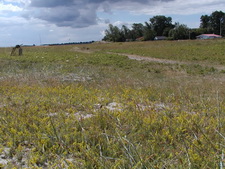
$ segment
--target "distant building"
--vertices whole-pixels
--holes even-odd
[[[153,39],[156,40],[166,40],[168,38],[164,36],[157,36]]]
[[[140,37],[135,40],[137,41],[144,41],[144,37]]]
[[[222,38],[222,36],[214,34],[202,34],[198,36],[195,37],[198,39],[209,39]]]

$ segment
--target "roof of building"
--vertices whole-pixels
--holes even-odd
[[[202,36],[215,37],[222,37],[222,36],[214,34],[202,34],[196,37]]]
[[[164,36],[157,36],[153,39],[158,40],[164,40],[168,37]]]

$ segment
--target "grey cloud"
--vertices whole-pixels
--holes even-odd
[[[98,4],[106,2],[115,3],[115,2],[128,1],[134,1],[134,2],[138,0],[31,0],[31,4],[30,5],[34,7],[50,7],[63,6],[67,6],[79,4],[93,3]],[[138,1],[141,2],[146,2],[149,0],[140,0],[142,1]]]
[[[89,3],[95,3],[99,4],[100,3],[107,2],[111,4],[115,3],[116,2],[130,2],[143,3],[148,4],[146,3],[153,2],[158,2],[156,1],[162,2],[173,1],[175,0],[88,0]]]
[[[72,27],[79,27],[77,28],[86,27],[96,24],[98,19],[96,13],[100,6],[104,11],[105,12],[111,13],[111,9],[120,3],[120,7],[127,4],[131,3],[148,4],[154,2],[160,1],[161,2],[174,1],[172,0],[117,0],[31,0],[31,2],[28,9],[29,12],[25,13],[24,16],[26,18],[37,18],[57,25],[61,27],[65,26]]]
[[[34,9],[30,12],[25,14],[24,17],[27,18],[36,18],[47,21],[47,22],[52,23],[60,27],[66,26],[69,27],[74,27],[78,28],[85,27],[96,24],[97,20],[96,11],[90,6],[88,6],[84,8],[65,7],[45,8]]]
[[[32,0],[30,6],[37,7],[50,7],[65,6],[69,6],[74,3],[74,0]]]

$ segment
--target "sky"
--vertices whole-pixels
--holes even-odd
[[[130,26],[134,23],[142,23],[149,22],[149,19],[157,15],[163,15],[172,18],[173,23],[178,22],[186,25],[190,28],[198,28],[200,24],[200,17],[203,15],[209,15],[215,11],[221,11],[225,12],[225,0],[141,0],[0,0],[0,47],[14,46],[18,44],[29,45],[38,45],[52,43],[84,42],[87,41],[99,41],[104,37],[104,33],[110,23],[119,27],[123,25]]]

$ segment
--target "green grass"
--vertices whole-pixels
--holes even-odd
[[[218,168],[224,164],[223,154],[225,150],[225,119],[224,115],[225,109],[225,73],[212,65],[223,66],[225,59],[223,53],[224,40],[216,41],[211,41],[143,42],[78,45],[71,46],[37,47],[23,48],[24,56],[10,56],[10,48],[0,48],[0,55],[0,152],[1,156],[0,161],[1,166],[5,168],[22,167],[39,168]],[[188,61],[188,64],[166,64],[132,60],[118,54],[108,54],[109,51],[116,53],[127,53],[176,60]],[[74,48],[87,49],[91,52],[82,52]],[[7,164],[1,161],[8,160]]]
[[[207,61],[216,63],[225,64],[225,53],[224,49],[225,41],[223,40],[204,40],[206,41],[198,40],[188,40],[184,41],[152,41],[148,42],[128,43],[120,43],[108,44],[98,45],[98,44],[90,46],[90,48],[94,48],[114,52],[123,53],[136,54],[144,56],[149,56],[157,58],[170,59],[174,60],[189,61]]]

